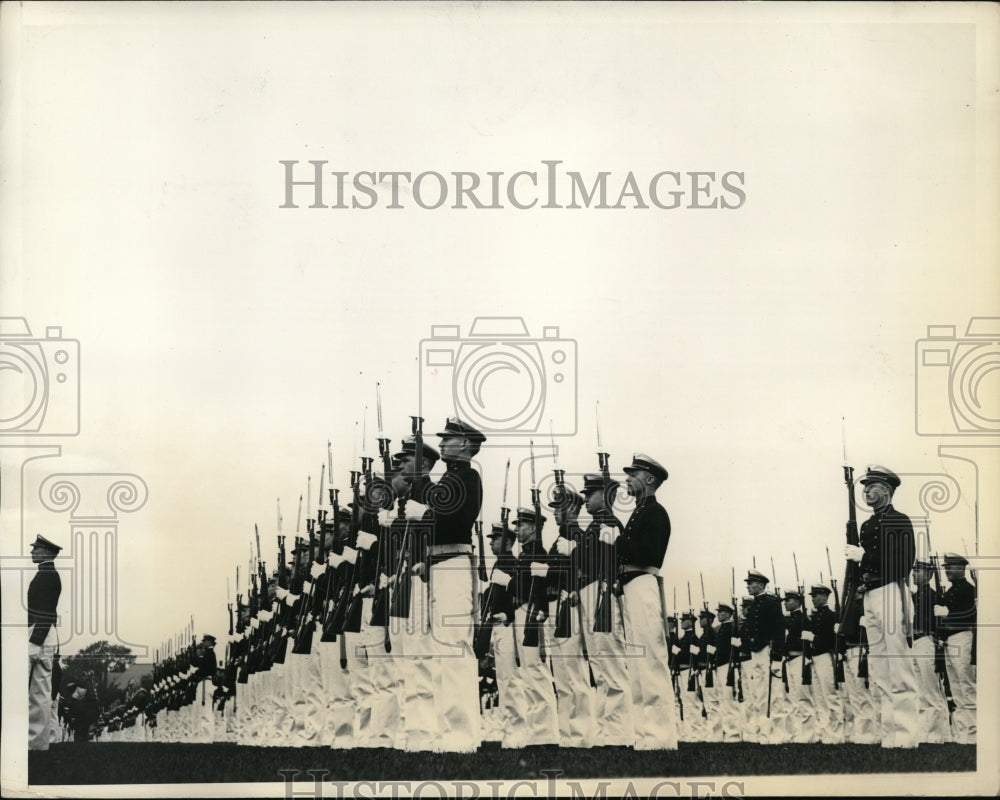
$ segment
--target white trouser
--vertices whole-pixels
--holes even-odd
[[[954,714],[954,735],[956,743],[965,744],[975,744],[977,735],[976,708],[976,667],[971,664],[972,643],[973,633],[969,631],[950,634],[946,642],[946,665],[953,698],[956,706]]]
[[[864,618],[868,636],[870,672],[874,690],[879,702],[881,745],[887,748],[897,747],[908,748],[916,747],[919,740],[916,681],[910,649],[907,644],[904,629],[904,614],[912,620],[911,608],[903,608],[913,604],[908,591],[901,591],[898,584],[892,583],[866,592],[864,598]]]
[[[813,656],[812,679],[812,688],[816,709],[817,741],[829,744],[839,744],[844,742],[844,697],[846,690],[843,686],[835,687],[834,680],[834,654],[832,652]]]
[[[594,716],[599,721],[594,744],[609,746],[633,746],[635,742],[631,684],[627,670],[624,635],[624,621],[618,611],[618,603],[612,599],[612,633],[594,633],[594,618],[600,583],[595,581],[580,589],[580,598],[584,619],[584,632],[588,653],[596,684]]]
[[[845,741],[849,743],[862,744],[873,744],[879,742],[879,706],[869,679],[867,687],[865,679],[857,675],[862,652],[862,647],[852,647],[847,649],[844,664],[845,682],[841,688],[845,690],[844,699],[845,721]]]
[[[506,748],[521,748],[529,745],[559,744],[559,726],[556,696],[548,663],[541,660],[539,647],[527,647],[523,646],[527,607],[523,606],[515,611],[515,619],[513,625],[495,624],[493,630],[494,657],[501,704],[504,714],[504,730],[502,746]]]
[[[817,724],[816,704],[812,685],[802,685],[802,655],[790,657],[786,663],[786,672],[788,680],[789,690],[787,695],[788,705],[784,721],[788,741],[798,743],[812,743],[817,741]]]
[[[925,635],[913,642],[912,652],[914,670],[917,686],[920,742],[933,743],[951,742],[952,738],[947,701],[943,691],[942,682],[935,670],[935,653],[934,636]]]
[[[668,663],[668,646],[665,638],[659,590],[656,576],[644,574],[629,581],[624,588],[624,616],[629,672],[631,678],[636,738],[636,749],[678,749],[678,721]]]
[[[743,663],[743,681],[745,701],[743,705],[744,727],[744,741],[766,744],[774,743],[784,737],[782,732],[775,733],[775,721],[780,718],[779,710],[784,691],[780,675],[772,674],[780,672],[780,662],[770,662],[770,648],[766,647],[760,651],[752,654],[750,660]],[[770,714],[768,714],[768,698],[770,690]]]
[[[49,631],[42,645],[28,644],[29,655],[28,750],[49,750],[52,720],[52,668],[57,646],[56,632],[54,625]]]
[[[323,695],[326,701],[325,721],[321,744],[339,749],[354,747],[353,727],[354,723],[354,699],[351,693],[351,678],[348,667],[341,663],[342,652],[346,652],[346,641],[342,635],[336,642],[321,642],[318,636],[314,641],[314,648],[317,652],[322,678]]]
[[[569,607],[570,638],[555,639],[556,612],[559,606],[558,602],[552,602],[549,609],[550,614],[545,624],[545,642],[556,690],[560,742],[563,746],[588,748],[594,745],[596,729],[595,706],[596,702],[595,689],[591,686],[589,665],[584,655],[584,645],[581,636],[578,607]]]
[[[472,649],[475,601],[473,583],[473,569],[470,557],[463,555],[435,563],[429,569],[431,643],[434,696],[438,732],[431,746],[438,752],[476,752],[481,742],[481,718],[479,706],[478,662]]]
[[[364,650],[364,668],[367,672],[370,693],[368,713],[364,715],[365,723],[361,729],[362,735],[369,745],[375,747],[394,747],[401,723],[400,703],[396,689],[392,656],[385,649],[385,628],[381,626],[373,627],[369,624],[373,603],[372,597],[364,600],[362,629],[359,638],[359,648]]]
[[[429,626],[430,614],[427,583],[418,577],[413,577],[411,583],[410,613],[408,618],[391,618],[394,654],[399,651],[397,658],[401,667],[403,746],[407,751],[418,752],[432,749],[437,733],[437,723],[434,696],[434,681],[435,671],[433,661],[434,648]]]

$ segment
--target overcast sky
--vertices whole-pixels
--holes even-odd
[[[237,563],[245,580],[254,524],[259,524],[265,560],[274,565],[277,498],[281,499],[285,534],[294,534],[299,496],[312,479],[307,511],[315,515],[320,473],[331,441],[335,483],[346,493],[349,469],[363,450],[377,457],[376,382],[380,382],[385,433],[396,447],[419,409],[432,435],[480,377],[484,408],[514,410],[538,401],[534,439],[538,480],[551,480],[553,429],[561,468],[571,475],[597,469],[595,407],[615,474],[640,450],[663,462],[671,476],[659,494],[674,523],[664,574],[685,607],[688,580],[699,605],[701,572],[712,604],[729,597],[733,566],[739,591],[752,559],[784,588],[794,584],[793,552],[806,585],[828,576],[826,546],[841,578],[847,499],[841,468],[845,454],[860,475],[868,463],[886,464],[904,477],[895,505],[915,517],[929,516],[936,551],[976,548],[976,518],[996,520],[995,494],[977,486],[996,465],[996,450],[976,450],[967,462],[939,456],[941,443],[997,440],[917,435],[915,407],[922,402],[928,433],[957,432],[947,407],[955,387],[947,367],[922,366],[927,325],[956,325],[957,338],[937,348],[964,354],[968,319],[1000,314],[996,253],[996,187],[983,178],[985,114],[972,25],[869,23],[861,12],[834,26],[804,14],[780,24],[757,24],[743,7],[727,24],[705,24],[705,9],[486,6],[382,7],[167,6],[25,9],[16,80],[4,93],[4,153],[15,165],[4,191],[1,314],[25,318],[39,339],[51,325],[79,343],[79,435],[28,440],[62,447],[61,456],[30,461],[24,471],[23,536],[41,533],[67,546],[60,567],[72,565],[70,518],[42,507],[38,487],[52,473],[131,473],[148,486],[148,502],[118,520],[116,599],[120,640],[153,649],[195,617],[196,633],[225,634],[226,578],[234,595]],[[285,208],[284,161],[326,160],[328,171],[501,172],[537,171],[540,197],[549,189],[543,159],[593,180],[604,170],[614,199],[630,170],[646,195],[651,176],[663,171],[741,172],[745,202],[737,209],[656,208],[586,209],[420,209],[407,189],[404,209],[387,209],[386,193],[373,209],[310,209],[309,191],[296,190],[299,209]],[[472,350],[459,348],[477,317],[520,317],[533,338],[534,372],[460,370]],[[530,501],[526,438],[492,436],[481,455],[486,525],[499,519],[505,460],[511,457],[510,507]],[[421,354],[438,325],[459,326],[455,368],[428,366]],[[996,432],[996,360],[971,388]],[[4,556],[21,556],[16,497],[5,491]],[[18,611],[19,581],[5,581],[5,609]],[[64,619],[61,634],[71,652],[99,636],[71,636]],[[77,579],[66,572],[62,608],[68,615]],[[937,475],[945,494],[920,491]],[[49,396],[50,405],[75,402],[71,393]]]

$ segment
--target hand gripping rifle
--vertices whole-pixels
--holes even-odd
[[[808,686],[812,685],[812,647],[811,642],[803,636],[802,640],[801,686]],[[805,607],[805,599],[804,586],[800,581],[796,555],[793,551],[793,559],[797,588],[801,600],[802,632],[809,632],[809,619]]]
[[[845,682],[844,663],[846,651],[846,638],[835,634],[832,654],[834,669],[834,691]],[[837,626],[838,631],[842,612],[840,599],[838,591],[837,582],[833,576],[832,564],[827,546],[826,553],[834,598],[834,611],[835,617],[838,621]]]
[[[490,580],[484,591],[480,611],[480,618],[474,634],[473,649],[477,659],[482,659],[488,654],[494,623],[493,619],[496,593],[496,585]],[[500,551],[498,558],[504,554],[509,511],[506,505],[510,462],[509,457],[506,464],[501,511],[501,523],[503,530],[500,540]],[[498,564],[494,563],[492,574],[496,571]]]

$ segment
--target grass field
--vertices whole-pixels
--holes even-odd
[[[478,780],[545,780],[545,771],[560,770],[560,780],[575,779],[748,775],[782,775],[939,772],[975,772],[976,748],[970,745],[922,745],[915,750],[886,750],[871,745],[778,745],[682,743],[676,752],[637,751],[627,748],[576,749],[546,746],[504,751],[497,745],[486,745],[474,754],[410,753],[386,749],[340,751],[327,749],[251,747],[229,744],[107,743],[55,743],[47,752],[29,752],[29,782],[34,785],[61,784],[283,782],[280,770],[299,770],[299,780],[313,781],[307,770],[326,770],[323,781]]]

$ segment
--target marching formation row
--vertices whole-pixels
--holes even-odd
[[[661,573],[671,533],[669,516],[655,496],[668,471],[654,459],[640,453],[625,470],[625,489],[637,502],[625,525],[611,513],[620,484],[611,478],[605,453],[578,493],[565,486],[560,470],[548,508],[559,531],[550,549],[541,544],[545,517],[538,489],[512,522],[505,505],[488,535],[494,564],[487,574],[480,513],[482,486],[470,462],[486,437],[460,420],[450,419],[441,433],[440,451],[426,444],[416,418],[412,435],[394,456],[381,438],[382,475],[373,474],[369,458],[351,478],[352,501],[342,509],[336,489],[330,489],[331,514],[321,509],[287,557],[279,534],[278,569],[268,573],[259,548],[247,598],[238,593],[225,658],[217,665],[213,636],[157,659],[151,692],[138,691],[104,721],[104,739],[211,742],[344,748],[372,747],[467,752],[492,739],[509,748],[557,744],[570,747],[627,746],[639,749],[675,749],[679,741],[878,743],[885,747],[914,747],[921,742],[975,742],[975,587],[965,579],[967,559],[946,554],[947,592],[935,562],[916,559],[912,524],[890,504],[899,477],[883,467],[870,468],[860,482],[874,515],[858,529],[853,519],[853,476],[845,474],[851,497],[845,582],[786,591],[768,591],[770,578],[754,568],[746,574],[747,596],[682,612],[668,609]],[[436,482],[430,473],[440,459],[446,470]],[[477,566],[472,536],[479,536]]]

